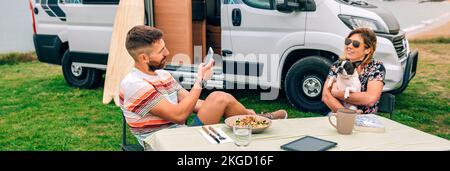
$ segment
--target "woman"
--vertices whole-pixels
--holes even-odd
[[[358,112],[365,114],[376,113],[378,109],[377,105],[383,89],[384,83],[385,69],[381,61],[374,60],[373,55],[376,49],[377,42],[375,33],[371,29],[365,28],[359,28],[350,32],[345,41],[344,53],[340,60],[348,59],[350,62],[355,63],[361,85],[361,92],[350,93],[350,96],[346,99],[344,99],[344,90],[338,90],[336,84],[330,87],[324,86],[322,96],[322,101],[334,112],[343,107],[342,101],[358,106]],[[337,67],[339,61],[336,61],[331,67],[328,78],[324,85],[327,85],[331,77],[336,78],[337,74],[335,70]]]

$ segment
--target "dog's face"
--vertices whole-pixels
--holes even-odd
[[[356,68],[354,64],[348,60],[342,60],[344,61],[340,61],[338,67],[336,69],[337,74],[339,74],[344,78],[348,78],[354,74]]]

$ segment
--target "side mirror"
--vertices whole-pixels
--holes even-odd
[[[276,7],[278,11],[283,12],[289,13],[299,9],[300,7],[300,0],[276,0]]]

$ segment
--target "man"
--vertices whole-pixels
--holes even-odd
[[[126,48],[135,61],[135,65],[122,81],[120,85],[120,92],[119,96],[121,108],[131,129],[132,133],[136,136],[142,146],[142,141],[153,132],[166,128],[174,128],[184,124],[188,117],[194,112],[198,114],[194,118],[194,126],[213,124],[219,123],[222,117],[228,117],[236,115],[241,115],[256,114],[253,110],[247,109],[232,96],[224,92],[214,91],[204,100],[198,100],[206,80],[211,78],[214,59],[205,65],[203,64],[199,65],[197,79],[190,91],[183,89],[177,81],[172,76],[169,72],[162,70],[166,63],[166,57],[170,54],[163,39],[163,33],[158,29],[148,26],[141,25],[133,28],[128,32],[126,40]],[[287,118],[287,112],[283,110],[278,111],[261,115],[273,119],[278,119]]]

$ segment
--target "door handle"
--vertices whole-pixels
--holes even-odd
[[[33,11],[35,15],[38,15],[39,11],[37,7],[34,7]]]
[[[222,50],[222,56],[224,57],[232,55],[232,51],[228,50]]]
[[[233,8],[232,15],[232,22],[233,26],[240,26],[241,24],[242,17],[241,14],[241,10],[237,8],[235,8],[234,10]]]

